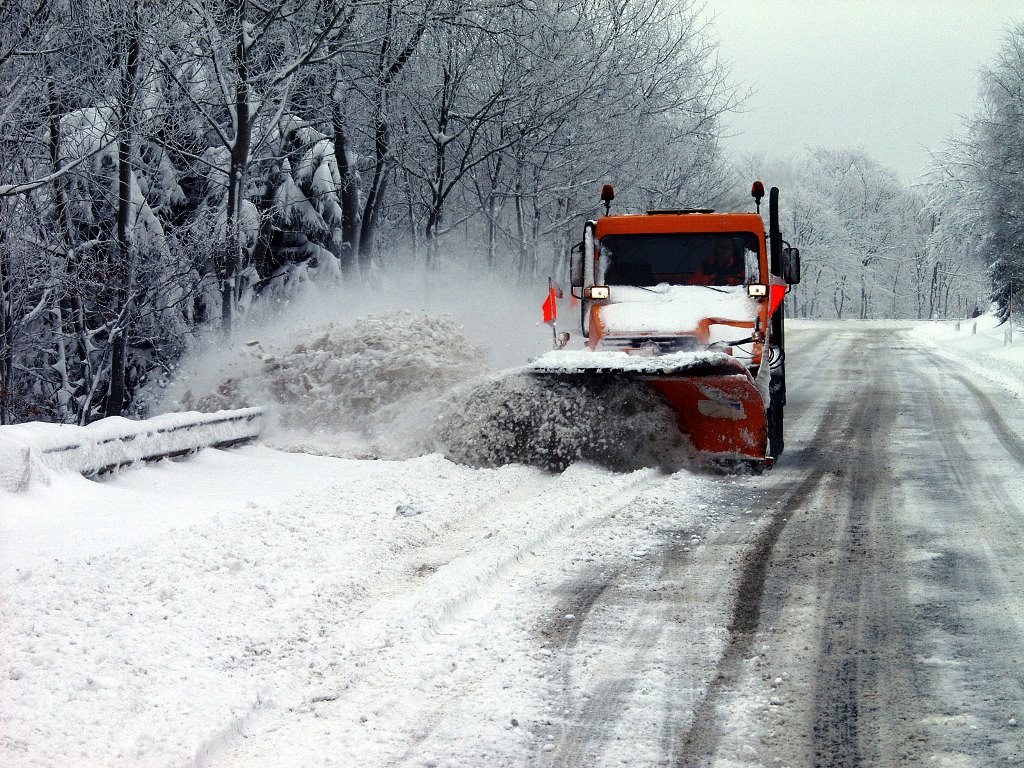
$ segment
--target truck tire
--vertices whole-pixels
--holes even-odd
[[[785,393],[785,378],[784,367],[778,371],[773,373],[770,385],[770,402],[766,415],[769,446],[768,453],[777,460],[784,450],[784,415]]]

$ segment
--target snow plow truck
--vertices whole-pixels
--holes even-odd
[[[570,260],[572,296],[580,302],[582,331],[588,350],[555,349],[531,362],[530,371],[541,376],[618,376],[648,381],[674,409],[679,427],[698,453],[720,464],[746,464],[757,470],[771,467],[784,449],[783,414],[786,399],[783,297],[800,279],[800,253],[783,242],[779,224],[777,187],[769,192],[769,225],[767,234],[759,211],[765,188],[758,180],[751,189],[758,212],[716,212],[710,209],[651,210],[643,214],[609,215],[615,191],[607,184],[601,191],[606,215],[585,224],[583,240],[573,248]],[[569,335],[560,334],[563,347]]]

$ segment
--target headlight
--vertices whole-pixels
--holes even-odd
[[[601,300],[608,299],[610,295],[610,290],[608,286],[595,285],[585,289],[585,297],[594,300]]]
[[[751,284],[747,286],[748,290],[748,296],[753,297],[765,297],[767,294],[767,286],[763,284]]]

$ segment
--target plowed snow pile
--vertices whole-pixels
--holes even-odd
[[[438,398],[460,383],[475,379],[485,371],[482,349],[467,339],[451,319],[404,313],[366,316],[349,325],[330,323],[295,330],[294,336],[301,340],[291,345],[250,342],[251,358],[226,368],[212,392],[185,391],[179,406],[203,411],[263,404],[272,408],[279,424],[270,441],[276,445],[317,452],[404,457],[431,452],[430,432],[439,403]]]
[[[624,471],[646,466],[677,466],[682,459],[681,439],[670,410],[642,383],[582,376],[567,380],[539,378],[516,371],[487,376],[484,349],[468,339],[450,318],[402,313],[367,315],[350,325],[328,323],[294,331],[291,344],[249,341],[249,354],[226,365],[205,393],[194,385],[171,405],[177,409],[215,410],[256,405],[271,406],[278,422],[266,439],[274,447],[313,453],[396,459],[438,452],[457,462],[479,467],[521,463],[559,470],[581,459]]]
[[[442,420],[439,433],[447,457],[463,464],[491,467],[516,462],[560,471],[575,461],[586,460],[623,472],[649,466],[676,468],[691,459],[684,440],[677,429],[673,412],[649,387],[639,382],[582,375],[562,378],[542,378],[520,373],[493,378],[470,391]]]

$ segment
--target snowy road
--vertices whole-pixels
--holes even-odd
[[[79,517],[111,514],[119,536],[110,545],[76,532],[55,488],[36,491],[33,511],[16,507],[6,522],[23,543],[5,550],[1,762],[5,765],[101,765],[306,766],[698,766],[1014,766],[1024,764],[1024,492],[1024,426],[1019,401],[1002,387],[975,376],[903,325],[809,324],[790,334],[787,455],[763,477],[643,471],[625,475],[577,465],[558,476],[520,467],[473,471],[432,456],[399,463],[341,460],[247,449],[131,472],[106,483],[75,486]],[[55,525],[70,525],[72,543],[49,542],[43,534]],[[143,504],[155,512],[141,524],[129,509]]]
[[[1024,763],[1024,735],[1018,725],[1024,705],[1024,559],[1021,548],[1024,523],[1024,448],[1019,402],[1003,390],[965,375],[961,366],[912,341],[907,335],[870,329],[829,333],[830,356],[818,366],[796,387],[793,451],[772,478],[764,504],[777,510],[747,569],[723,677],[704,706],[708,719],[684,764],[699,763],[707,753],[757,755],[757,763],[800,765],[1019,765]],[[752,711],[754,726],[739,749],[732,743],[745,727],[735,711]]]

